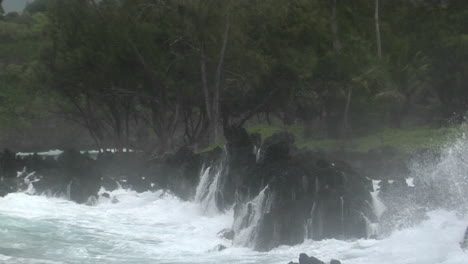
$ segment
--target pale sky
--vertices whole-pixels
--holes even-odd
[[[14,11],[21,12],[24,8],[27,2],[29,2],[32,0],[4,0],[2,5],[6,13]]]

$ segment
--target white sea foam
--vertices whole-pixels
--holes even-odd
[[[440,210],[429,212],[427,220],[415,227],[394,232],[390,237],[380,240],[338,241],[340,240],[307,241],[301,245],[291,247],[283,246],[266,253],[255,252],[246,248],[231,246],[229,241],[217,237],[217,232],[224,228],[229,228],[232,223],[232,213],[206,217],[198,204],[184,201],[162,191],[139,193],[120,189],[110,193],[111,197],[116,197],[121,202],[114,204],[108,199],[102,198],[96,206],[79,205],[63,199],[15,193],[0,199],[0,259],[1,263],[15,264],[22,263],[266,263],[285,263],[297,258],[299,253],[305,252],[327,261],[332,258],[337,258],[348,264],[400,263],[417,264],[437,263],[444,264],[468,264],[468,254],[463,253],[458,244],[462,237],[468,219],[453,212]],[[225,244],[229,248],[220,252],[211,251],[218,244]]]

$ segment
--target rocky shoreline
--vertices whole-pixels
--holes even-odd
[[[370,236],[369,225],[378,221],[373,206],[373,182],[369,176],[372,172],[358,173],[337,154],[324,154],[294,147],[294,137],[287,133],[278,133],[260,143],[259,135],[249,135],[243,128],[231,127],[225,130],[226,144],[224,149],[219,148],[203,153],[195,153],[188,148],[183,148],[175,153],[156,158],[146,156],[142,153],[129,152],[113,153],[100,153],[96,159],[72,150],[66,151],[56,159],[34,155],[21,158],[6,149],[1,156],[1,178],[0,197],[15,191],[25,191],[33,185],[34,193],[65,197],[78,203],[90,203],[98,198],[98,192],[101,186],[110,191],[120,188],[130,188],[138,192],[164,189],[184,200],[199,202],[207,211],[220,212],[234,207],[234,222],[232,229],[224,231],[221,235],[231,240],[233,244],[250,247],[258,251],[267,251],[280,245],[293,245],[301,243],[306,239],[320,240],[329,238],[342,239],[366,238]],[[381,196],[406,189],[398,185],[405,179],[400,175],[407,169],[397,162],[389,168],[400,170],[385,178],[373,175],[373,179],[380,178]],[[359,157],[355,156],[350,162],[356,167]]]
[[[312,256],[309,256],[305,253],[301,253],[299,256],[298,262],[294,262],[292,261],[287,264],[324,264],[326,263]],[[341,262],[340,261],[335,259],[331,259],[329,263],[332,264],[341,264]]]

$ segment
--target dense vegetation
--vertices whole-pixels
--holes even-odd
[[[222,140],[222,127],[227,126],[251,126],[260,124],[301,129],[303,146],[319,140],[318,146],[332,142],[347,144],[354,138],[369,138],[368,134],[378,135],[412,126],[446,126],[448,120],[460,121],[468,107],[468,2],[464,0],[286,0],[54,0],[35,0],[21,13],[0,14],[0,129],[10,129],[28,125],[28,120],[53,114],[79,123],[88,130],[96,145],[138,148],[162,153],[184,145],[200,149]]]

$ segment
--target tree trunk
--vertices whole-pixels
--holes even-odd
[[[382,57],[381,38],[380,32],[379,15],[379,0],[375,0],[375,15],[374,13],[376,31],[377,49],[377,54],[379,59],[383,58]]]
[[[343,119],[342,136],[343,140],[345,140],[347,138],[349,130],[349,110],[351,101],[352,93],[352,87],[353,86],[349,85],[348,90],[345,108],[344,111]]]
[[[213,124],[214,142],[218,141],[218,122],[220,110],[221,85],[221,78],[224,62],[226,50],[227,47],[230,28],[230,23],[229,12],[226,16],[225,27],[223,35],[223,39],[222,46],[220,51],[219,60],[215,75],[214,93],[212,107],[213,105],[213,121],[212,119]]]
[[[332,12],[331,19],[331,28],[333,36],[333,47],[336,54],[340,54],[341,47],[341,43],[338,36],[337,14],[337,0],[333,0]]]
[[[216,67],[216,71],[214,73],[214,79],[213,86],[211,86],[212,90],[210,92],[210,87],[207,80],[206,54],[204,39],[201,40],[200,57],[200,66],[203,92],[204,96],[206,114],[208,121],[208,128],[209,144],[215,143],[219,137],[218,124],[220,116],[220,107],[222,84],[222,75],[230,29],[230,19],[229,12],[226,16],[224,32],[222,38],[222,45],[219,54],[218,63]]]
[[[209,120],[211,121],[212,117],[211,116],[211,103],[209,89],[207,79],[206,65],[205,44],[203,40],[201,43],[200,53],[201,59],[200,57],[201,76],[202,82],[202,86],[205,102],[205,108],[208,119]]]

